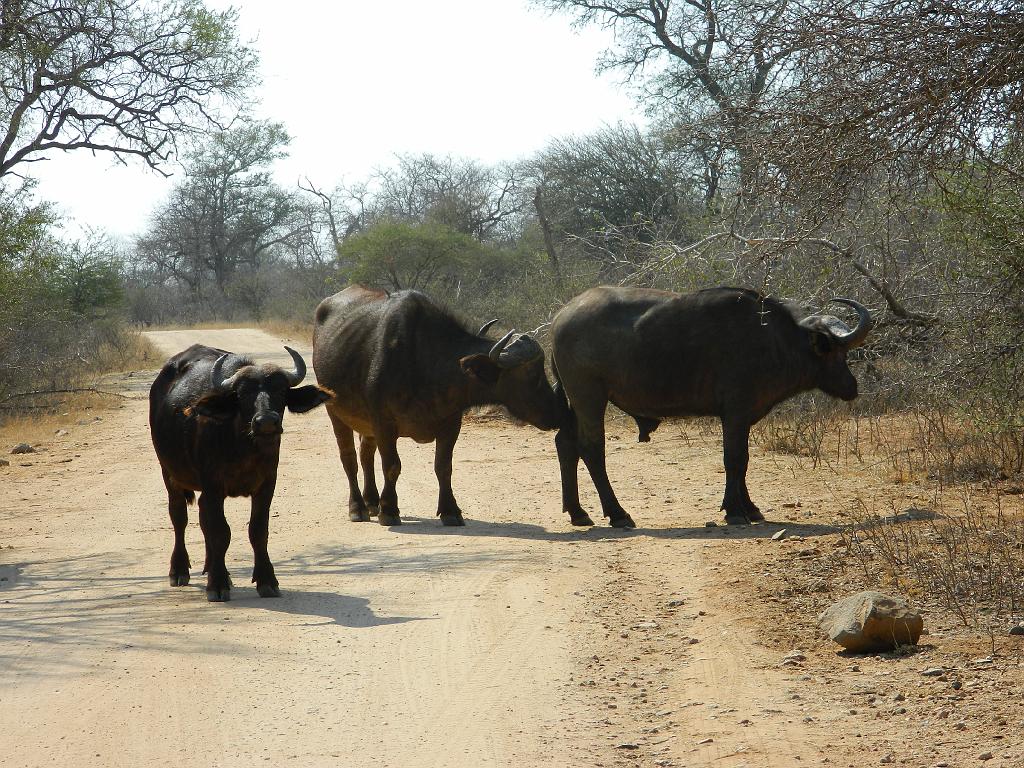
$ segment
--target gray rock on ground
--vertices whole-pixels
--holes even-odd
[[[923,619],[918,612],[910,608],[903,599],[872,591],[864,591],[839,600],[824,611],[818,618],[818,625],[830,638],[851,652],[862,653],[889,651],[900,645],[916,645],[923,630]]]
[[[35,449],[27,443],[20,443],[11,450],[11,454],[23,454],[34,453]]]

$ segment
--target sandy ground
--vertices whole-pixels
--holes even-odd
[[[768,540],[780,525],[707,529],[704,521],[717,519],[723,476],[716,441],[680,426],[664,425],[649,445],[637,445],[626,424],[612,429],[608,465],[620,497],[641,527],[632,532],[573,529],[561,512],[553,436],[497,419],[469,418],[456,448],[454,487],[468,522],[464,529],[443,528],[436,519],[432,447],[401,441],[403,469],[399,490],[405,525],[393,528],[347,521],[341,468],[325,414],[287,416],[269,546],[284,596],[261,600],[249,582],[252,560],[245,532],[249,504],[235,499],[227,507],[234,534],[228,562],[236,584],[230,604],[208,604],[200,575],[202,540],[194,510],[186,539],[194,562],[192,586],[171,589],[166,578],[172,538],[164,490],[149,440],[145,399],[152,372],[121,380],[127,398],[119,409],[74,415],[65,435],[56,435],[0,472],[0,766],[395,766],[788,766],[872,764],[927,732],[929,726],[852,714],[846,695],[858,681],[779,663],[791,648],[822,643],[798,632],[759,633],[769,609],[752,585],[776,543]],[[817,519],[865,489],[857,477],[842,481],[826,469],[811,471],[754,450],[750,487],[772,518],[811,541],[833,531]],[[309,357],[308,344],[240,329],[154,332],[149,337],[167,356],[197,341],[286,363],[285,341]],[[818,663],[842,671],[856,665],[827,651]],[[991,765],[1019,765],[1013,752],[996,749]],[[600,517],[589,478],[583,477],[584,503]],[[934,766],[937,753],[920,751],[907,765]]]

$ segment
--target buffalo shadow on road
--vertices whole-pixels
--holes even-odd
[[[166,575],[153,573],[148,555],[112,551],[67,558],[36,559],[2,564],[0,572],[0,612],[0,674],[31,671],[34,675],[58,677],[69,669],[78,669],[83,662],[76,650],[92,647],[123,653],[144,648],[179,653],[190,628],[225,628],[224,620],[239,618],[256,610],[324,619],[310,622],[316,626],[333,624],[361,629],[433,618],[380,615],[373,610],[369,599],[338,592],[304,591],[290,572],[303,570],[282,562],[278,568],[283,593],[281,598],[260,598],[248,582],[249,566],[234,566],[235,585],[230,603],[208,604],[205,598],[205,579],[194,566],[189,587],[169,587]],[[247,642],[230,633],[208,637],[207,642],[190,646],[196,652],[215,654],[245,652]],[[42,653],[27,652],[33,646],[51,649]]]
[[[369,599],[331,592],[288,589],[286,584],[282,588],[282,596],[278,598],[259,598],[254,589],[246,591],[252,595],[237,596],[233,594],[230,605],[234,604],[273,613],[322,618],[328,621],[314,621],[309,625],[318,626],[332,624],[357,629],[362,629],[429,619],[433,617],[384,616],[374,613]]]
[[[784,528],[789,536],[811,538],[839,533],[848,526],[772,520],[755,525],[728,526],[724,524],[713,526],[689,526],[660,528],[640,526],[634,529],[619,529],[598,523],[592,527],[582,527],[565,530],[552,530],[539,524],[519,522],[485,522],[466,517],[465,527],[445,527],[435,518],[422,518],[403,515],[403,525],[390,527],[393,532],[407,535],[466,536],[576,542],[583,541],[597,542],[642,537],[666,540],[733,540],[768,539]]]

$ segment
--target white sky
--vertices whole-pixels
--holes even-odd
[[[620,120],[643,120],[625,89],[614,75],[597,76],[593,69],[599,53],[612,43],[612,32],[598,28],[575,31],[566,15],[551,16],[522,0],[393,0],[384,3],[359,0],[208,0],[209,7],[239,7],[242,39],[252,40],[260,52],[262,80],[260,116],[284,122],[293,139],[289,158],[274,167],[280,183],[289,185],[306,176],[323,189],[364,178],[373,167],[389,165],[396,153],[430,153],[469,157],[490,163],[524,157],[543,147],[551,137],[588,132]],[[77,224],[98,227],[123,237],[144,231],[149,215],[173,184],[140,165],[124,168],[107,158],[78,151],[57,156],[30,169],[40,180],[39,197],[55,201]]]

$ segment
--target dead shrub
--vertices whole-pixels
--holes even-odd
[[[976,500],[969,486],[959,486],[952,494],[955,498],[942,513],[930,514],[917,510],[881,515],[869,511],[862,501],[850,514],[855,524],[841,533],[841,541],[869,584],[882,582],[926,604],[932,604],[953,614],[967,627],[984,630],[993,639],[1013,619],[1019,619],[1024,613],[1024,507],[1017,500],[1014,511],[1008,510],[1007,496],[997,496],[994,511]]]

